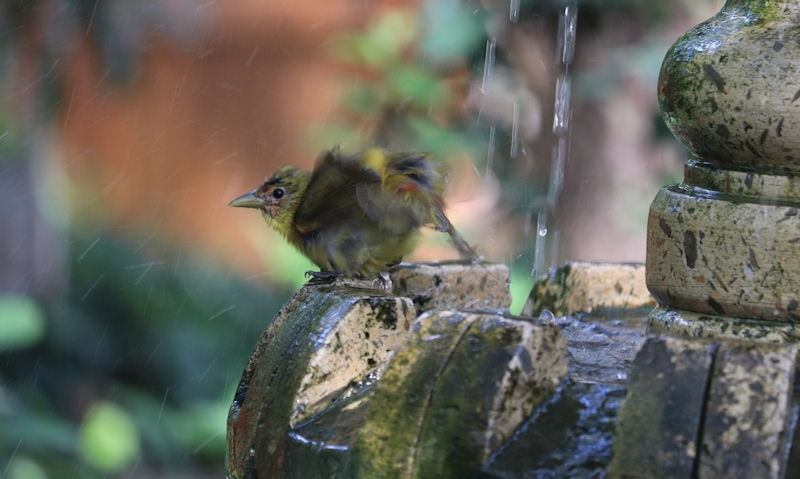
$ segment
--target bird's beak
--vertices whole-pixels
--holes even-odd
[[[260,208],[264,205],[264,201],[260,198],[255,195],[256,190],[252,190],[236,198],[229,203],[228,206],[235,207],[256,208],[256,209]]]

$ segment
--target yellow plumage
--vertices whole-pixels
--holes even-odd
[[[431,226],[450,235],[462,256],[474,259],[477,255],[458,233],[445,215],[441,196],[444,185],[443,178],[433,167],[428,157],[420,153],[388,153],[379,149],[370,149],[354,156],[343,156],[336,148],[320,155],[313,172],[285,165],[258,188],[232,201],[229,205],[259,209],[269,225],[285,237],[325,272],[336,272],[348,275],[364,275],[380,272],[401,261],[404,256],[412,251],[420,226]]]

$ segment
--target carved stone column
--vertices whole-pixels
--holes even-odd
[[[665,57],[659,81],[659,101],[666,124],[689,151],[683,184],[663,187],[652,203],[649,215],[646,276],[648,288],[661,305],[651,316],[651,330],[658,332],[682,332],[690,335],[752,337],[778,341],[799,339],[800,333],[794,326],[800,319],[800,176],[800,56],[800,3],[796,0],[729,0],[718,14],[693,28],[676,41]]]

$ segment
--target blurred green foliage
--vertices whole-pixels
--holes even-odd
[[[93,403],[86,413],[78,432],[79,442],[78,446],[80,454],[86,463],[101,471],[111,473],[122,471],[131,465],[138,457],[140,453],[140,438],[138,430],[128,413],[119,406],[112,402],[100,400]]]
[[[387,9],[362,31],[342,34],[336,39],[331,50],[332,56],[345,64],[355,67],[357,79],[342,100],[340,120],[320,126],[311,136],[322,149],[336,143],[355,150],[376,144],[393,149],[415,149],[429,152],[444,162],[458,152],[465,152],[471,156],[477,156],[483,145],[469,134],[470,126],[465,117],[452,114],[462,100],[447,81],[453,67],[466,68],[466,59],[483,47],[484,35],[481,14],[473,14],[474,8],[465,3],[432,1],[423,3],[422,13],[404,8]],[[434,25],[444,20],[449,28],[444,33]]]
[[[13,350],[30,346],[41,340],[45,333],[45,324],[44,315],[41,309],[35,301],[25,296],[13,294],[0,295],[0,352]]]
[[[136,252],[137,246],[121,243],[101,234],[72,239],[68,291],[62,298],[51,298],[32,311],[45,310],[48,332],[30,349],[3,353],[0,368],[0,457],[24,458],[16,467],[23,468],[35,462],[51,477],[99,477],[108,472],[119,472],[145,458],[147,466],[170,472],[198,466],[221,468],[225,447],[225,419],[232,394],[255,340],[280,307],[280,302],[292,292],[278,287],[267,292],[223,271],[219,266],[185,256],[177,249],[157,261]],[[77,469],[81,474],[60,476],[56,471]]]

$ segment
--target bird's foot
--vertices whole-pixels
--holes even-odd
[[[476,255],[471,258],[471,262],[473,265],[477,265],[483,263],[485,260],[484,256],[476,254]]]
[[[392,283],[388,272],[380,272],[374,277],[370,277],[360,273],[356,273],[351,275],[336,271],[306,271],[306,276],[310,278],[309,282],[314,284],[341,285],[358,288],[373,289],[377,289],[382,291],[391,292],[392,288]]]
[[[309,277],[311,282],[323,283],[332,282],[340,278],[344,277],[344,274],[336,271],[306,271],[305,273],[306,277]]]
[[[374,282],[377,285],[379,285],[379,289],[383,289],[386,290],[391,291],[392,287],[392,283],[388,272],[379,272]]]

